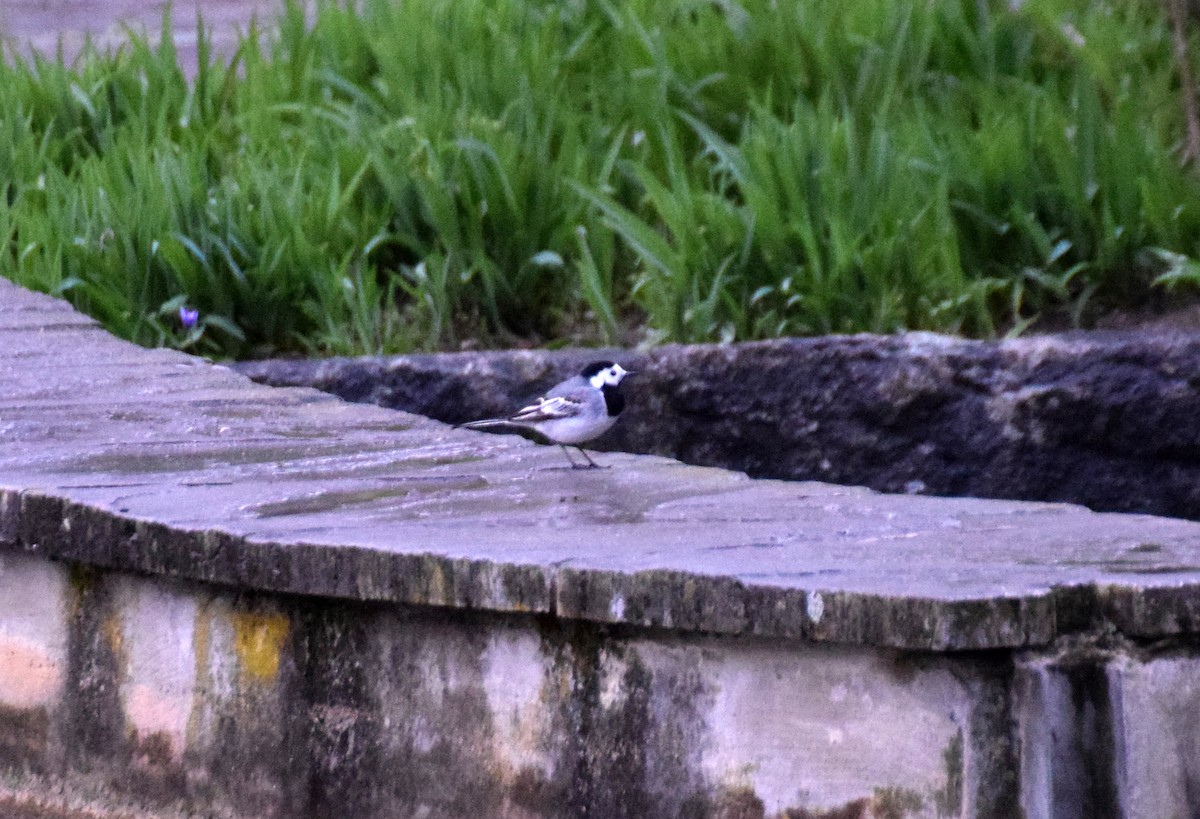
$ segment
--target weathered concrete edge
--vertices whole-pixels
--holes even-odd
[[[41,491],[0,488],[0,544],[55,560],[274,593],[512,613],[529,613],[622,626],[937,651],[1030,647],[1050,644],[1060,632],[1059,605],[1068,601],[1078,610],[1081,600],[1099,601],[1104,595],[1054,589],[1035,596],[951,601],[839,591],[804,590],[747,584],[734,578],[661,570],[626,572],[514,564],[455,558],[434,554],[390,553],[366,548],[262,541],[216,530],[194,531],[153,520],[133,518]],[[1191,620],[1177,613],[1186,602],[1163,597],[1147,609],[1131,596],[1113,590],[1105,607],[1118,614],[1132,633],[1147,632],[1146,624],[1173,626],[1175,631],[1200,627],[1200,597],[1191,594]],[[1092,617],[1091,605],[1071,619],[1082,627]]]

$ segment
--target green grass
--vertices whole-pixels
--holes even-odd
[[[1023,4],[961,0],[832,2],[601,0],[365,0],[354,7],[322,2],[310,20],[289,4],[275,33],[249,32],[231,66],[202,48],[194,81],[186,81],[168,37],[160,47],[136,36],[114,55],[87,51],[71,66],[5,53],[0,74],[0,273],[30,287],[64,295],[118,333],[144,344],[182,346],[215,356],[398,351],[455,347],[469,340],[491,345],[578,342],[740,340],[781,335],[918,328],[986,335],[1017,329],[1048,311],[1085,323],[1099,311],[1140,305],[1163,291],[1200,283],[1200,179],[1177,163],[1183,126],[1168,26],[1155,0],[1040,0]],[[182,328],[177,311],[185,304],[200,311],[196,327]]]

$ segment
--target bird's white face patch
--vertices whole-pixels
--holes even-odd
[[[614,363],[609,367],[601,370],[590,378],[590,382],[593,388],[600,389],[606,385],[617,386],[628,373],[628,372],[618,364]]]

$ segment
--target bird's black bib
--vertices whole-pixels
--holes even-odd
[[[625,405],[625,400],[618,387],[607,383],[602,386],[602,393],[604,397],[608,416],[615,417],[621,413]]]

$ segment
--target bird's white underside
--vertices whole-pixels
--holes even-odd
[[[555,443],[571,445],[581,444],[597,437],[612,427],[617,418],[609,416],[598,416],[594,422],[584,424],[577,418],[566,418],[542,421],[537,424],[536,430]]]

